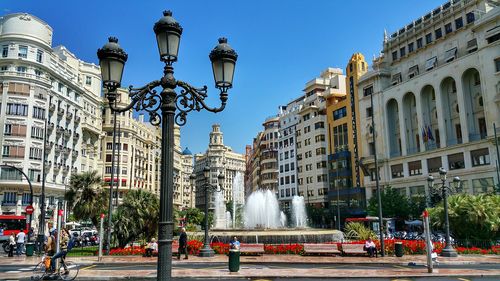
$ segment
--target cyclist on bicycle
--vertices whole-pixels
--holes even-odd
[[[67,230],[66,229],[62,229],[59,246],[60,244],[60,250],[55,255],[51,257],[51,270],[55,272],[56,266],[56,260],[59,258],[63,259],[62,260],[66,257],[69,239],[69,234]],[[65,274],[69,273],[69,272],[65,263],[63,261],[63,266],[65,270]]]

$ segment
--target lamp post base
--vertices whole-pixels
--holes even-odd
[[[458,255],[456,251],[451,246],[447,246],[442,250],[441,255],[443,257],[457,257]]]
[[[206,245],[200,250],[199,255],[201,257],[213,257],[215,253],[213,250],[214,249],[211,249],[209,245]]]

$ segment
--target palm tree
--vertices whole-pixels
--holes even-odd
[[[122,247],[130,242],[139,239],[149,240],[156,236],[156,231],[158,227],[159,201],[157,196],[149,192],[142,190],[130,190],[125,196],[121,205],[117,209],[113,217],[114,233],[113,231],[114,241],[116,242]]]
[[[489,194],[474,195],[464,194],[458,194],[449,197],[449,215],[450,229],[455,236],[455,238],[477,240],[497,240],[500,236],[500,219],[498,214],[500,214],[500,196]],[[431,220],[434,226],[440,228],[443,226],[444,212],[443,204],[441,203],[430,210]]]
[[[68,205],[72,211],[76,220],[88,220],[90,219],[94,226],[97,226],[100,214],[105,212],[108,200],[107,191],[103,190],[101,177],[97,173],[97,171],[91,171],[78,174],[72,174],[70,178],[69,190],[65,193],[65,199],[68,203]]]

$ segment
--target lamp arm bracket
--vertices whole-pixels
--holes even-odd
[[[146,111],[149,115],[149,119],[151,124],[156,126],[161,124],[161,117],[158,111],[161,105],[162,99],[160,94],[154,89],[162,84],[159,80],[155,80],[139,88],[134,88],[133,86],[129,86],[128,90],[131,101],[129,104],[123,107],[117,107],[111,100],[109,104],[112,111],[120,112],[124,112],[129,110],[133,108],[137,111]]]
[[[182,88],[179,95],[178,94],[175,100],[176,107],[179,111],[175,118],[176,122],[180,127],[186,123],[186,117],[188,113],[194,110],[199,111],[203,109],[212,112],[216,113],[222,111],[225,107],[226,101],[221,99],[221,106],[217,108],[213,108],[208,106],[204,101],[207,96],[207,86],[203,86],[202,88],[198,88],[194,87],[183,81],[177,80],[176,85]]]

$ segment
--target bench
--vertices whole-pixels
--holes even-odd
[[[264,244],[240,244],[240,253],[243,255],[261,255],[265,253],[264,246]]]
[[[364,255],[368,255],[368,253],[365,249],[364,251],[364,244],[347,244],[343,243],[341,244],[341,248],[342,254],[343,256],[351,254],[355,255],[358,254]],[[379,250],[375,251],[375,256],[378,257],[377,251]]]
[[[304,255],[313,254],[317,254],[336,255],[341,254],[336,243],[330,244],[320,244],[304,243],[303,245]]]

